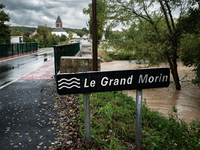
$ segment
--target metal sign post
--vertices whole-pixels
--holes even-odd
[[[83,94],[84,104],[84,109],[85,123],[86,137],[86,139],[89,143],[91,140],[91,132],[90,117],[90,105],[89,98],[89,94],[85,93],[87,94]],[[83,72],[87,72],[87,67],[81,67],[81,71]]]
[[[138,89],[136,92],[136,107],[137,105],[136,110],[136,140],[135,138],[136,146],[136,150],[141,150],[141,136],[142,120],[142,89]]]

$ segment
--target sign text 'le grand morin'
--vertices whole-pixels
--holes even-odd
[[[88,93],[98,92],[115,91],[127,90],[136,89],[143,89],[152,88],[167,87],[169,86],[170,78],[170,72],[169,68],[152,68],[148,69],[130,70],[110,71],[90,72],[71,74],[58,74],[56,78],[58,94],[63,95],[69,94]]]

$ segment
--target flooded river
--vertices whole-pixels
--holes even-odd
[[[157,110],[167,116],[169,111],[171,110],[172,106],[176,106],[178,110],[179,117],[181,118],[185,118],[187,123],[191,122],[193,120],[197,120],[195,119],[200,118],[200,89],[195,85],[191,84],[191,80],[195,78],[195,74],[191,71],[195,68],[191,67],[185,67],[180,61],[178,64],[178,69],[179,77],[181,80],[182,90],[180,91],[176,90],[175,87],[174,83],[170,84],[170,86],[166,88],[146,89],[143,90],[143,102],[145,98],[146,100],[147,106],[153,110]],[[132,69],[147,68],[149,64],[135,64],[135,62],[125,61],[114,61],[112,62],[102,62],[101,65],[101,69],[102,71],[113,70],[125,70]],[[136,92],[135,90],[131,90],[127,92],[129,93],[128,94],[136,99]],[[162,64],[158,67],[167,67],[167,65],[166,64]],[[171,80],[172,81],[173,81],[172,76],[170,76]]]

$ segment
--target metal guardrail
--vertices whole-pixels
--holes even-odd
[[[38,49],[38,43],[9,43],[5,44],[0,44],[0,58],[1,58],[12,56],[22,54],[31,52],[39,50]]]
[[[54,56],[55,76],[57,75],[57,74],[60,70],[60,58],[63,56],[75,56],[80,50],[80,43],[72,43],[70,44],[60,45],[56,45],[52,46],[54,47]]]

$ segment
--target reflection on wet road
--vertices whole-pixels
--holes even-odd
[[[195,74],[191,71],[195,68],[191,67],[185,67],[180,61],[178,64],[178,70],[179,76],[182,81],[181,83],[182,87],[181,91],[176,90],[174,84],[172,84],[168,87],[167,88],[147,89],[143,89],[143,100],[146,99],[146,102],[149,108],[156,110],[157,110],[167,116],[169,111],[171,110],[173,106],[177,107],[180,118],[185,118],[187,123],[191,122],[191,121],[196,119],[200,120],[200,90],[198,86],[191,84],[190,80],[195,78]],[[101,63],[101,70],[123,70],[132,69],[147,68],[148,64],[136,64],[132,62],[132,63],[128,61],[115,61],[111,62],[105,62]],[[131,90],[127,92],[130,96],[134,97],[134,101],[136,98],[136,92],[135,90]],[[167,65],[163,64],[158,67],[167,67],[165,66]],[[172,76],[171,77],[171,81],[173,81]]]
[[[38,53],[32,54],[9,60],[5,60],[0,62],[0,87],[6,84],[18,79],[28,73],[38,68],[43,65],[47,62],[53,59],[54,55],[53,50],[53,48],[49,49],[47,49],[43,50]]]

